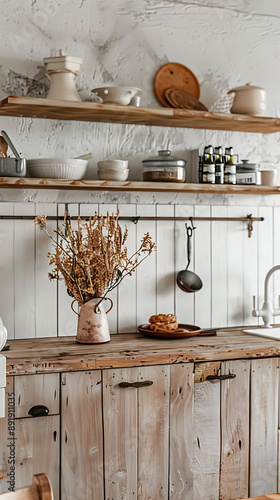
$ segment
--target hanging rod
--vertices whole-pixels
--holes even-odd
[[[264,221],[264,217],[253,217],[251,213],[245,217],[197,217],[193,216],[183,217],[182,216],[178,217],[149,216],[132,216],[130,217],[126,216],[124,217],[120,216],[118,220],[128,221],[132,221],[136,224],[140,221],[189,221],[226,221],[224,222],[233,221],[242,221],[248,223],[248,235],[250,238],[253,230],[253,222]],[[34,220],[36,216],[34,215],[0,215],[0,220]],[[46,216],[47,220],[57,220],[63,221],[65,216]],[[78,220],[78,218],[84,220],[88,220],[90,216],[71,216],[71,220]]]

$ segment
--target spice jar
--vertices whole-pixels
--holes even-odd
[[[143,169],[143,181],[169,182],[185,182],[185,171],[186,161],[171,155],[171,150],[158,150],[158,156],[152,157],[142,161]]]

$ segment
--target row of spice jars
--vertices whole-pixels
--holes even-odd
[[[205,146],[203,155],[199,156],[199,183],[218,184],[236,184],[236,164],[233,157],[237,157],[238,162],[238,155],[233,155],[233,147],[226,147],[224,154],[221,146],[213,148],[210,144],[209,146]]]

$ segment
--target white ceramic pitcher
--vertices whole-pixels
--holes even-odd
[[[4,326],[1,317],[0,318],[0,351],[2,350],[6,343],[7,339],[7,330]]]
[[[106,315],[113,307],[113,303],[111,299],[107,298],[102,299],[100,298],[94,298],[81,305],[79,314],[76,312],[73,307],[75,300],[72,302],[71,307],[74,312],[79,315],[76,341],[80,343],[105,343],[110,341],[110,336],[108,323]],[[103,305],[103,302],[108,300],[110,301],[110,308],[105,312]]]

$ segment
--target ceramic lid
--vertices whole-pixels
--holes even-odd
[[[246,83],[246,85],[238,87],[235,88],[228,91],[227,93],[230,94],[228,93],[244,90],[260,90],[266,92],[265,89],[262,88],[257,86],[251,85],[251,83]]]
[[[153,167],[166,166],[179,167],[177,166],[185,167],[187,161],[183,160],[171,155],[171,151],[169,150],[160,150],[159,152],[158,150],[158,155],[153,157],[147,158],[148,159],[142,161],[143,167]]]
[[[80,58],[69,56],[56,56],[58,57],[53,57],[45,58],[43,59],[44,63],[44,64],[57,63],[62,63],[67,62],[79,64],[81,65],[82,63],[82,59]]]
[[[257,163],[249,163],[249,160],[247,159],[243,159],[241,164],[237,164],[237,172],[239,172],[258,171],[260,165]]]
[[[57,63],[63,63],[67,62],[79,64],[81,65],[82,63],[82,59],[77,57],[67,56],[65,55],[64,50],[63,52],[60,48],[59,53],[59,55],[57,56],[45,58],[43,59],[44,63],[44,64]]]

